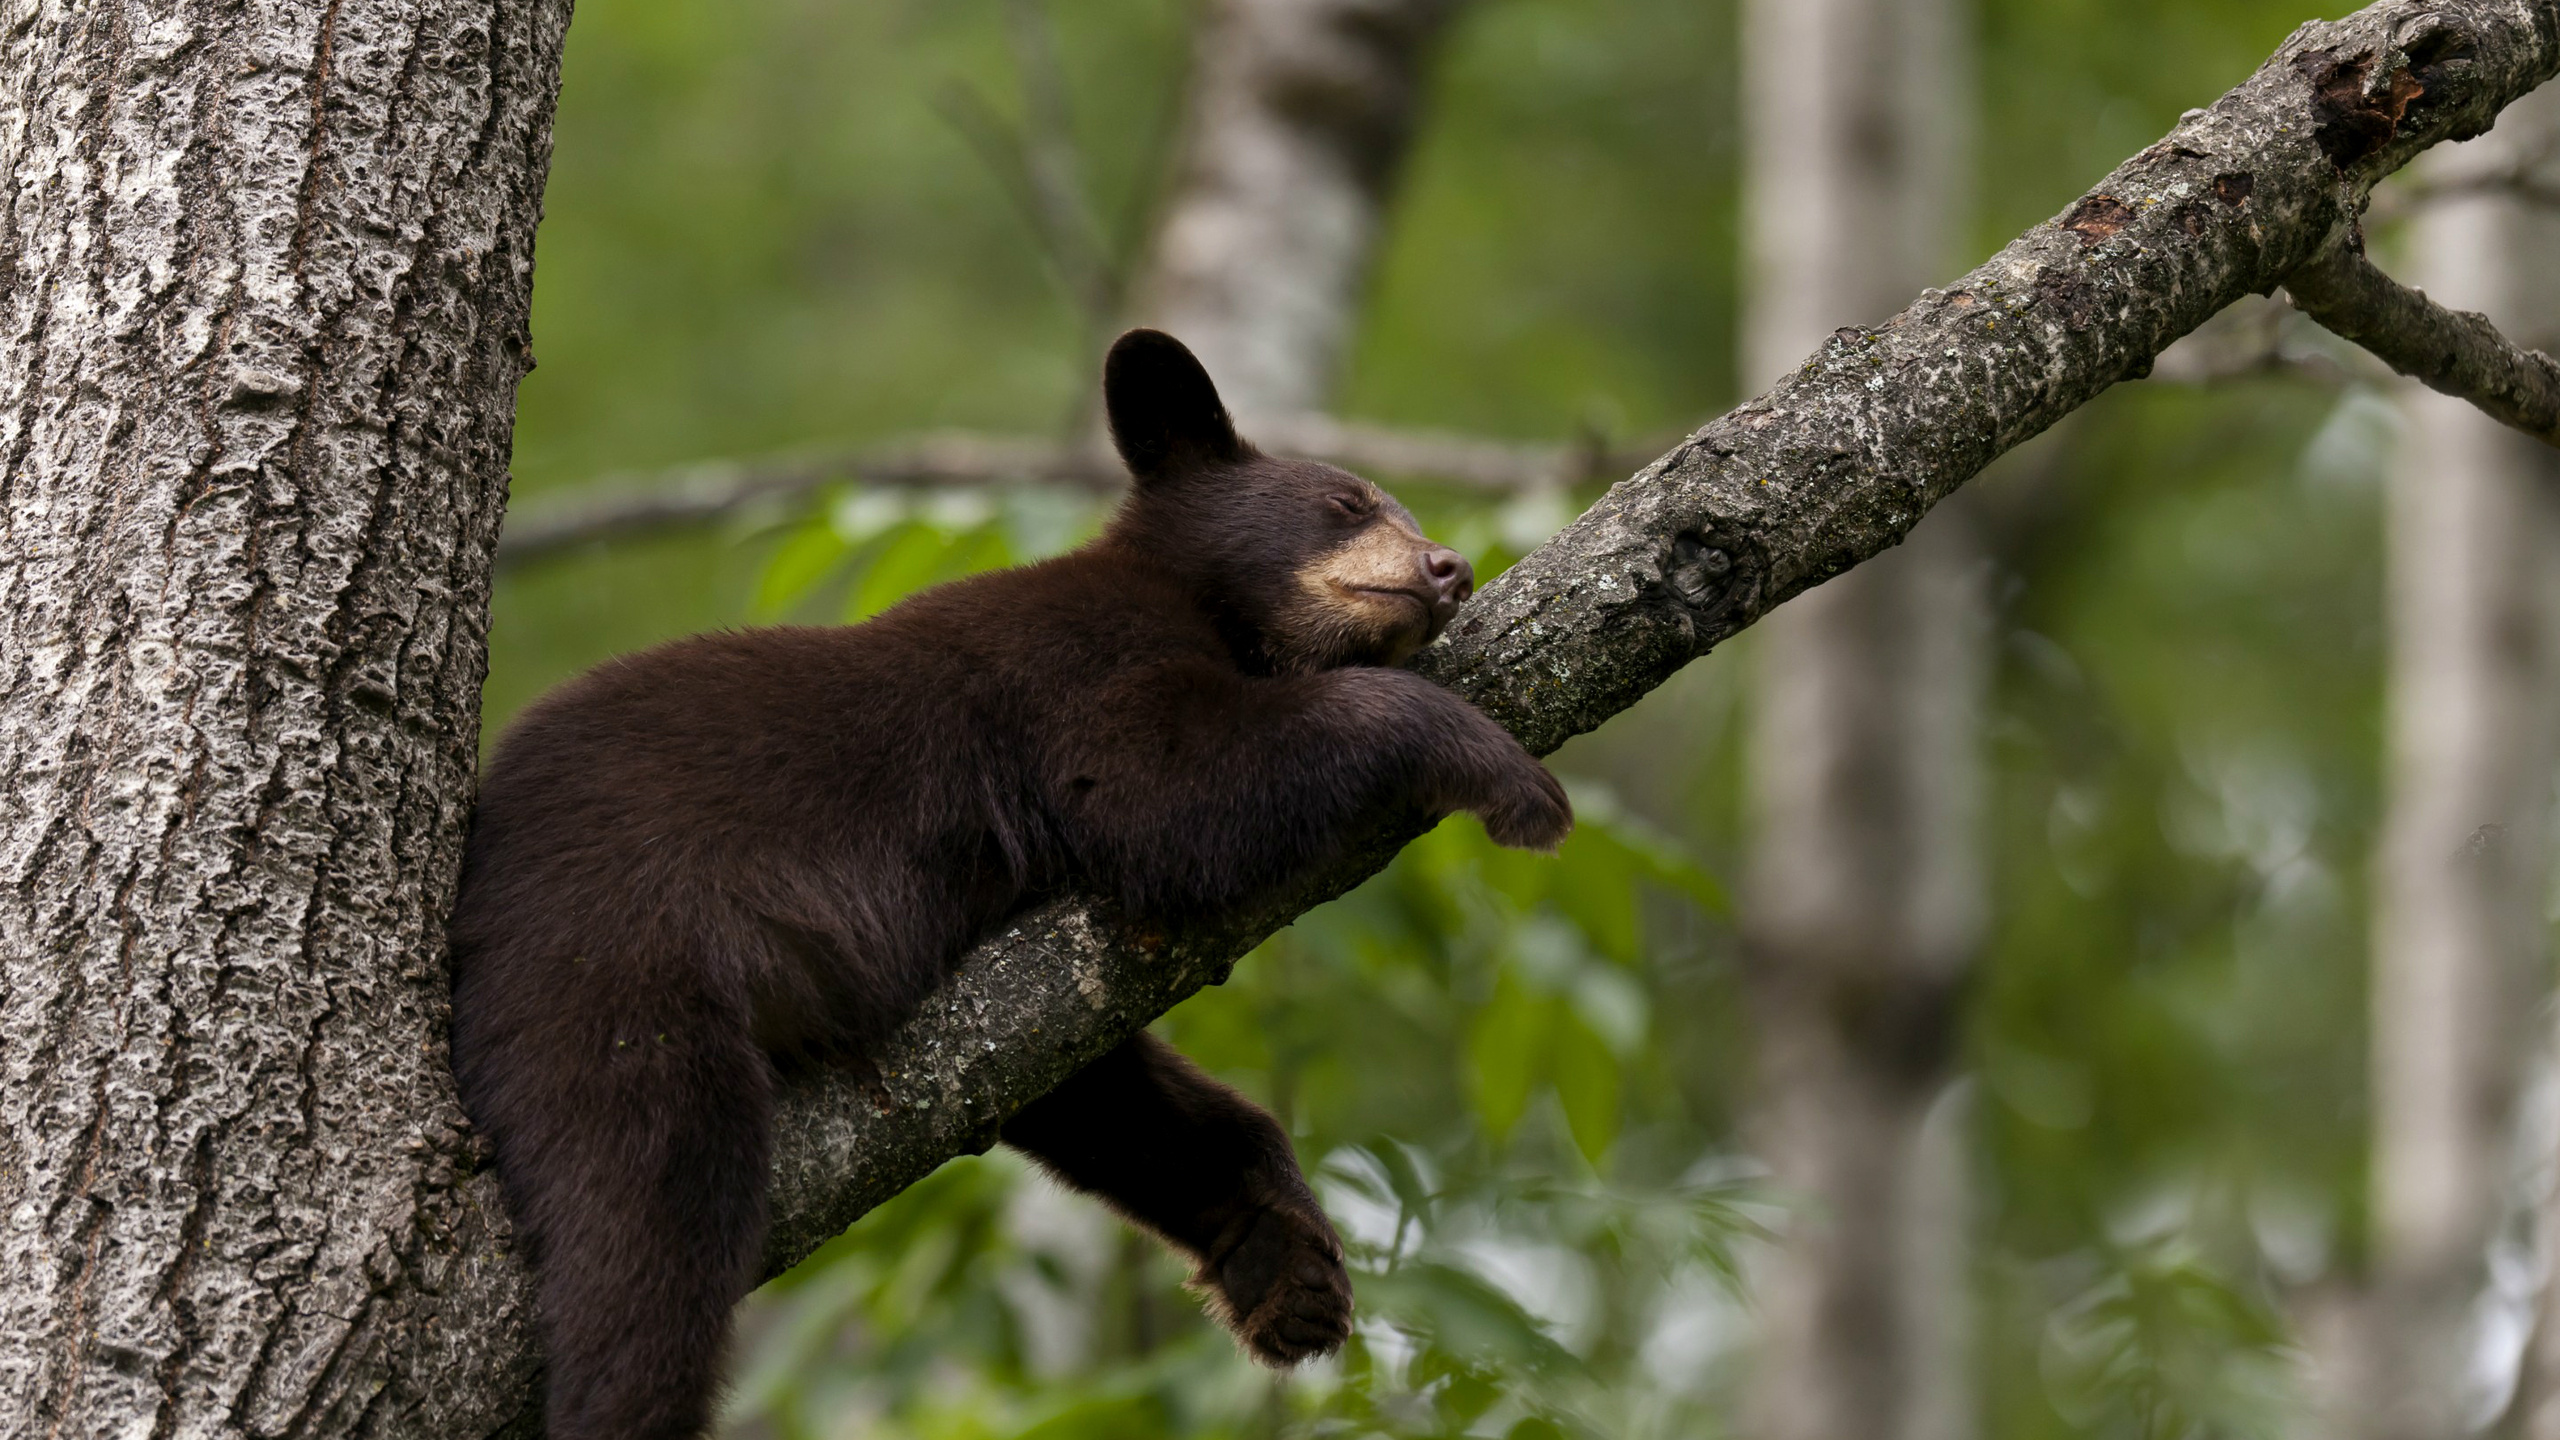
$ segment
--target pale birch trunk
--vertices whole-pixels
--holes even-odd
[[[2560,90],[2547,89],[2516,106],[2498,133],[2501,147],[2547,198],[2536,204],[2506,196],[2501,202],[2513,240],[2507,277],[2528,344],[2560,352],[2560,210],[2547,197],[2560,191]],[[2552,1142],[2560,1136],[2560,1117],[2545,1112],[2539,1134],[2519,1126],[2519,1134],[2540,1145],[2518,1169],[2527,1179],[2519,1188],[2540,1205],[2531,1225],[2541,1271],[2531,1334],[2519,1366],[2514,1432],[2522,1440],[2560,1440],[2560,1167]],[[2551,976],[2548,943],[2552,896],[2548,889],[2551,816],[2543,810],[2543,874],[2516,910],[2527,931],[2527,993],[2543,995],[2544,1099],[2560,1099],[2560,1034],[2549,1028],[2559,1018],[2548,999]],[[2541,524],[2539,571],[2554,574],[2551,558],[2560,542],[2560,522],[2549,513],[2560,492],[2560,461],[2547,450],[2530,448],[2516,458],[2526,470]],[[2547,597],[2535,614],[2552,627],[2544,632],[2560,647],[2560,620],[2552,619],[2555,606]],[[2560,658],[2555,658],[2543,682],[2560,690]],[[2560,717],[2545,711],[2544,724],[2560,723]],[[2548,746],[2556,739],[2546,730],[2540,741]]]
[[[566,1],[277,0],[231,5],[16,3],[0,49],[0,869],[0,1437],[483,1435],[522,1397],[451,1361],[522,1341],[522,1295],[493,1244],[447,1067],[441,929],[471,798],[491,552],[500,521]]]
[[[1208,0],[1197,33],[1181,161],[1134,294],[1133,318],[1181,337],[1201,357],[1248,437],[1257,418],[1280,418],[1327,409],[1355,323],[1391,193],[1417,124],[1427,54],[1463,0]]]
[[[2329,1367],[2330,1433],[2356,1440],[2444,1440],[2485,1424],[2498,1397],[2481,1387],[2473,1303],[2488,1284],[2489,1245],[2512,1193],[2511,1143],[2526,1070],[2549,1040],[2535,1020],[2549,991],[2547,925],[2550,807],[2560,700],[2560,455],[2487,419],[2463,402],[2412,387],[2388,504],[2389,638],[2387,813],[2377,867],[2372,972],[2372,1227],[2366,1282],[2350,1303]],[[2492,136],[2430,157],[2421,174],[2444,188],[2414,224],[2411,279],[2448,304],[2483,310],[2533,344],[2560,338],[2560,231],[2510,194],[2462,191],[2467,178],[2503,172],[2554,139],[2560,92],[2547,90],[2512,109]]]
[[[1745,1417],[1754,1440],[1956,1440],[1970,1430],[1962,1101],[1949,1087],[1957,990],[1981,938],[1977,717],[1987,671],[1984,561],[1960,503],[1940,508],[1894,550],[1774,611],[1759,642],[1751,774],[1755,809],[1743,927],[1760,1062],[1750,1137],[1794,1211],[1756,1291],[1764,1325]],[[1962,208],[1967,84],[1960,0],[1757,0],[1745,10],[1752,280],[1747,364],[1754,379],[1774,378],[1839,327],[1879,321],[1912,291],[1945,277]]]

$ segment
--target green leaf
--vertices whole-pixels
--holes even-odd
[[[1598,1165],[1616,1138],[1620,1128],[1622,1079],[1620,1065],[1607,1043],[1576,1017],[1557,1027],[1554,1045],[1553,1084],[1576,1143],[1587,1159]]]
[[[1506,969],[1497,982],[1492,998],[1471,1020],[1467,1045],[1469,1092],[1478,1117],[1494,1141],[1506,1139],[1525,1111],[1531,1092],[1545,1070],[1555,1023],[1556,1003],[1527,989]]]
[[[849,561],[855,552],[828,524],[816,523],[799,526],[778,548],[761,575],[754,601],[755,614],[769,620],[785,613]]]
[[[1577,846],[1590,853],[1593,865],[1624,866],[1629,872],[1652,880],[1690,899],[1708,914],[1721,917],[1731,914],[1730,898],[1721,880],[1676,836],[1626,809],[1611,788],[1586,782],[1576,782],[1568,788],[1576,808],[1577,828],[1559,854],[1559,860],[1572,860]]]
[[[1587,965],[1574,978],[1570,991],[1576,1016],[1622,1061],[1632,1059],[1640,1052],[1649,1029],[1651,1002],[1641,984],[1627,971],[1601,965]]]
[[[1076,1404],[1016,1434],[1013,1440],[1129,1440],[1170,1433],[1162,1403],[1151,1395],[1101,1397]]]
[[[933,582],[951,544],[944,534],[925,524],[909,524],[896,530],[866,570],[848,606],[847,619],[867,619]]]
[[[1427,1222],[1434,1213],[1436,1197],[1435,1188],[1420,1158],[1411,1146],[1387,1137],[1366,1148],[1386,1177],[1402,1218]]]
[[[1581,1363],[1544,1331],[1544,1327],[1504,1292],[1474,1273],[1440,1261],[1424,1259],[1405,1264],[1394,1272],[1354,1276],[1359,1306],[1428,1342],[1443,1356],[1424,1355],[1414,1363],[1423,1372],[1436,1358],[1442,1365],[1454,1361],[1468,1367],[1517,1367],[1541,1371],[1574,1371]]]

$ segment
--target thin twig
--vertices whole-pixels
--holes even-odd
[[[1127,278],[1092,204],[1073,133],[1071,109],[1054,33],[1040,0],[1006,0],[1005,32],[1023,102],[1024,120],[1018,125],[1008,121],[980,91],[960,79],[948,82],[937,97],[936,107],[980,156],[1024,218],[1086,328],[1098,336],[1119,313]]]
[[[974,87],[955,80],[944,87],[936,99],[936,108],[975,150],[1023,216],[1081,320],[1092,326],[1095,316],[1116,313],[1121,285],[1115,272],[1069,208],[1058,205],[1054,163],[1035,159],[1032,142]]]
[[[2560,446],[2560,363],[2541,351],[2524,349],[2511,342],[2482,314],[2449,310],[2385,275],[2361,253],[2341,245],[2291,273],[2284,285],[2294,304],[2331,331],[2366,348],[2396,371],[2442,393],[2466,400],[2499,421],[2549,443]]]

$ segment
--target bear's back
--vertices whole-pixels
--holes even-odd
[[[502,936],[516,949],[554,951],[622,934],[633,943],[686,944],[735,925],[741,909],[825,932],[844,928],[846,907],[874,935],[901,932],[903,916],[864,911],[918,869],[946,870],[984,845],[1015,870],[1044,868],[1053,821],[1040,773],[1043,751],[1080,696],[1122,669],[1174,656],[1221,654],[1215,627],[1161,574],[1107,549],[1089,549],[1034,566],[990,573],[929,590],[856,627],[771,627],[694,636],[605,663],[546,694],[506,730],[487,767],[466,861],[465,901],[453,924],[458,957]],[[894,943],[937,946],[947,937],[919,934]]]

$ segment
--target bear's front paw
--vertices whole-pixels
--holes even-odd
[[[1553,853],[1573,828],[1572,806],[1560,782],[1541,763],[1524,755],[1522,764],[1506,774],[1497,793],[1478,812],[1489,837],[1504,847]]]
[[[1242,1223],[1242,1235],[1206,1268],[1200,1282],[1213,1293],[1219,1315],[1256,1360],[1275,1367],[1286,1367],[1336,1351],[1351,1333],[1352,1293],[1338,1238],[1320,1212],[1287,1205],[1262,1208]]]

